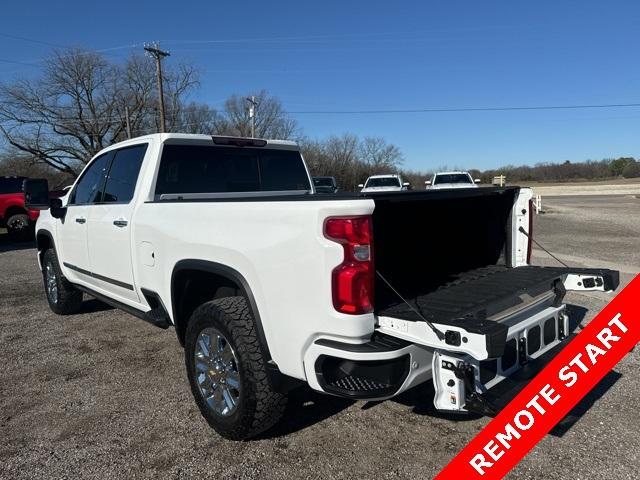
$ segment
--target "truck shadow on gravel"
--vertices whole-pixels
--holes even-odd
[[[550,432],[551,436],[562,437],[590,410],[600,398],[606,394],[611,387],[613,387],[623,375],[613,370],[612,370],[568,413],[566,417],[561,420]]]
[[[35,240],[29,239],[22,241],[18,241],[10,238],[8,234],[4,233],[0,233],[0,253],[5,252],[33,249],[35,248]]]
[[[562,419],[549,433],[554,436],[559,437],[563,436],[592,408],[599,399],[607,393],[609,389],[615,385],[622,375],[616,371],[612,370]],[[576,332],[578,328],[582,329],[586,326],[587,322],[585,321],[588,310],[584,307],[571,304],[567,304],[567,311],[570,323],[569,328],[570,332]]]
[[[322,394],[315,392],[305,385],[294,390],[289,393],[289,399],[284,416],[281,421],[272,428],[255,438],[256,440],[269,439],[284,437],[292,433],[302,430],[325,420],[336,415],[349,407],[355,403],[354,401],[333,396]]]
[[[87,314],[94,313],[111,310],[115,308],[99,300],[89,297],[85,296],[85,299],[82,304],[81,309],[79,313],[83,314]]]

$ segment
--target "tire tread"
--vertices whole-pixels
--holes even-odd
[[[58,302],[55,304],[50,303],[47,294],[47,300],[52,311],[57,314],[62,315],[69,315],[77,313],[81,309],[83,298],[82,292],[74,287],[64,276],[60,268],[57,255],[54,249],[47,249],[43,256],[43,279],[45,282],[45,295],[46,293],[46,280],[44,280],[44,265],[49,262],[52,263],[56,274],[58,286]]]
[[[221,298],[204,303],[194,311],[187,328],[185,355],[192,390],[202,414],[211,426],[221,435],[232,440],[244,440],[255,436],[269,429],[281,419],[287,403],[287,396],[273,390],[269,382],[266,363],[256,330],[254,319],[245,297],[235,296]],[[222,327],[223,333],[230,336],[240,364],[243,393],[237,417],[231,425],[220,421],[218,417],[209,410],[200,393],[193,377],[191,367],[193,348],[198,335],[204,326],[212,324],[217,328]]]

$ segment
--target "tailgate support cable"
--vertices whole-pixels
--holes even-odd
[[[532,237],[525,230],[521,225],[518,230],[526,236],[534,243],[550,256],[564,266],[568,268],[571,268],[567,264],[558,258],[538,242]]]
[[[412,310],[418,317],[422,319],[433,332],[439,340],[444,341],[445,337],[444,333],[439,330],[435,325],[425,318],[425,316],[406,300],[390,283],[377,269],[376,273],[385,284]]]

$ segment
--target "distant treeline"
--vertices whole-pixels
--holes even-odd
[[[630,178],[640,177],[640,163],[631,157],[623,157],[616,159],[608,159],[596,161],[575,162],[566,161],[562,163],[540,163],[533,166],[508,166],[494,170],[480,171],[476,170],[472,173],[482,179],[483,183],[489,183],[494,176],[505,175],[509,183],[520,182],[564,182],[584,180],[595,180],[619,177]]]
[[[416,171],[402,168],[403,158],[398,147],[376,137],[368,137],[360,138],[350,133],[340,136],[332,136],[322,140],[300,139],[301,149],[312,175],[317,176],[323,175],[334,176],[341,191],[356,191],[358,184],[363,182],[372,174],[399,173],[416,189],[424,188],[424,181],[431,178],[435,170],[457,170],[461,168],[444,166],[430,171]],[[524,182],[561,182],[599,180],[617,178],[640,178],[640,162],[630,157],[626,157],[610,160],[555,163],[541,163],[534,166],[507,166],[499,169],[482,171],[475,169],[469,171],[474,178],[480,178],[483,184],[490,184],[495,176],[504,175],[509,184]],[[52,188],[59,189],[73,182],[75,177],[51,168],[47,165],[23,155],[0,154],[0,176],[9,175],[18,175],[30,177],[47,178]]]

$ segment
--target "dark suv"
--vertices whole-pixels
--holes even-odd
[[[326,194],[337,193],[338,189],[335,178],[331,176],[318,176],[313,178],[313,180],[316,193],[322,193]]]
[[[30,210],[25,207],[25,202],[22,188],[25,177],[11,176],[0,177],[0,228],[6,228],[10,236],[15,239],[24,239],[28,238],[39,215],[39,211],[35,210]]]

